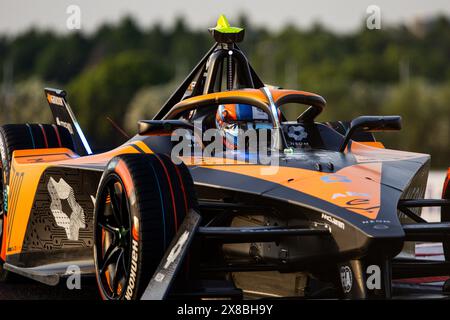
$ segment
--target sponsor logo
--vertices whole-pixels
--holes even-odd
[[[139,220],[137,217],[133,217],[133,221],[132,234],[133,238],[132,241],[131,264],[130,277],[129,275],[128,285],[126,290],[125,299],[130,300],[132,299],[134,291],[136,284],[136,278],[137,268],[139,249],[139,244],[137,240],[139,239],[138,235],[139,227]]]
[[[50,209],[55,219],[56,225],[65,229],[68,240],[78,240],[79,236],[79,229],[86,228],[84,211],[80,204],[76,201],[73,188],[62,178],[57,182],[53,177],[50,177],[47,187],[51,200]],[[70,216],[64,212],[62,202],[66,200],[72,211]]]
[[[326,183],[333,183],[337,182],[344,183],[350,183],[351,181],[348,177],[341,175],[336,174],[332,174],[330,175],[322,176],[320,179]]]
[[[59,125],[65,128],[69,131],[72,136],[74,132],[71,124],[67,122],[65,122],[59,119],[59,117],[56,117],[56,121],[57,125]]]
[[[132,235],[134,240],[138,241],[139,239],[139,221],[137,217],[133,217],[133,218]]]
[[[186,231],[180,236],[180,237],[177,242],[171,250],[167,258],[163,267],[163,271],[157,273],[154,279],[158,282],[162,282],[164,280],[165,276],[165,270],[167,270],[177,259],[182,251],[182,249],[187,241],[189,237],[190,232]]]
[[[344,206],[344,208],[352,210],[357,210],[366,211],[367,213],[371,213],[380,208],[380,206],[379,205],[367,207],[366,205],[370,204],[370,199],[363,199],[359,198],[361,199],[353,199],[349,201],[346,202],[346,206]]]
[[[64,106],[64,103],[62,98],[60,97],[55,96],[48,94],[47,93],[47,98],[48,102],[55,105]]]
[[[374,220],[366,220],[362,221],[362,224],[389,224],[393,223],[389,220],[381,219],[378,219]]]
[[[308,135],[305,131],[305,129],[301,126],[290,126],[288,130],[288,136],[296,141],[301,141],[307,138],[308,136]]]
[[[341,266],[340,271],[341,282],[344,293],[348,293],[351,291],[353,284],[353,276],[351,268],[348,266]]]
[[[343,230],[345,229],[345,224],[341,221],[337,219],[326,214],[322,213],[321,218],[331,223],[339,228]]]
[[[163,269],[167,269],[177,258],[181,252],[181,250],[188,239],[189,233],[188,231],[185,231],[181,236],[174,247],[173,247],[166,260],[166,262]]]
[[[368,198],[372,197],[370,195],[366,193],[361,193],[348,191],[344,193],[337,193],[333,194],[332,198],[333,200],[338,198],[355,197],[364,197]]]

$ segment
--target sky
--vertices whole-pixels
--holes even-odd
[[[205,28],[213,25],[219,14],[225,14],[231,22],[244,12],[254,24],[263,25],[276,30],[289,23],[306,28],[316,22],[320,22],[335,32],[350,32],[358,28],[367,16],[366,10],[369,5],[376,5],[380,7],[382,25],[410,22],[417,18],[424,18],[438,14],[450,15],[450,0],[340,0],[306,0],[191,0],[187,1],[165,0],[43,0],[36,1],[22,0],[0,0],[0,34],[14,35],[33,26],[42,29],[50,29],[60,33],[70,32],[66,25],[69,15],[65,12],[70,5],[78,5],[81,11],[81,31],[88,33],[93,32],[100,24],[107,22],[114,23],[120,20],[124,15],[133,15],[141,27],[148,27],[160,22],[163,26],[170,27],[177,16],[184,16],[189,24],[195,28]]]

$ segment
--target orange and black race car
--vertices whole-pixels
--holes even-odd
[[[430,155],[385,149],[374,137],[373,131],[400,130],[400,116],[361,116],[352,121],[318,122],[314,119],[325,109],[326,101],[316,94],[264,85],[237,44],[244,36],[244,29],[231,27],[223,16],[216,27],[210,30],[216,42],[152,120],[139,120],[138,133],[123,145],[104,153],[94,154],[69,106],[66,92],[47,88],[45,93],[56,124],[7,124],[0,127],[1,181],[1,278],[6,281],[11,272],[54,286],[68,274],[70,267],[77,266],[82,274],[95,274],[101,296],[105,299],[158,299],[178,297],[225,298],[294,296],[308,298],[390,298],[397,279],[450,275],[450,189],[447,180],[442,199],[423,200],[430,162]],[[406,242],[444,242],[445,261],[426,262],[403,255]],[[421,207],[438,206],[442,208],[442,223],[427,223],[420,215]],[[298,106],[305,110],[292,121],[286,118]]]

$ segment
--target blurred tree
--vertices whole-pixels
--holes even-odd
[[[94,142],[94,148],[103,148],[115,145],[117,141],[113,128],[105,119],[107,115],[123,127],[126,108],[128,103],[138,89],[146,85],[153,85],[168,82],[174,74],[165,60],[156,58],[147,52],[137,51],[128,51],[106,60],[94,68],[87,70],[73,80],[69,87],[70,97],[73,107],[76,111],[81,123],[86,127],[88,134]]]
[[[35,63],[35,73],[45,80],[65,83],[78,74],[83,69],[90,46],[88,42],[84,36],[78,33],[75,33],[53,42],[41,51]]]
[[[28,122],[33,123],[47,123],[51,122],[52,116],[44,95],[44,84],[39,78],[32,78],[19,82],[15,84],[14,95],[12,101],[12,107],[5,111],[5,105],[2,105],[3,101],[4,100],[0,99],[0,108],[3,112],[0,115],[0,120],[3,124],[6,116],[8,123],[24,123]]]
[[[350,119],[363,114],[399,114],[404,116],[404,132],[382,135],[390,147],[420,150],[433,153],[433,165],[448,165],[449,154],[450,76],[449,54],[450,50],[450,19],[447,15],[425,19],[409,25],[383,26],[383,30],[367,30],[363,20],[359,30],[346,34],[334,33],[318,23],[307,29],[301,29],[293,25],[287,25],[278,32],[251,25],[244,14],[231,23],[246,27],[246,40],[239,46],[249,54],[249,60],[264,82],[319,93],[327,99],[329,105],[318,120]],[[31,105],[35,96],[36,108],[41,105],[42,86],[36,76],[51,82],[53,86],[67,86],[70,101],[97,147],[114,146],[117,135],[104,117],[109,116],[119,124],[133,129],[138,118],[148,118],[162,104],[167,93],[165,83],[176,76],[178,83],[212,45],[213,40],[205,29],[193,31],[182,17],[177,18],[171,28],[163,28],[159,23],[142,30],[131,17],[125,17],[116,24],[105,24],[92,34],[70,33],[58,36],[46,31],[30,30],[14,37],[0,37],[0,70],[4,79],[0,92],[0,103],[8,102],[11,110],[22,110],[24,105]],[[423,134],[426,125],[433,127],[433,134]],[[26,111],[25,118],[34,111]],[[10,117],[19,120],[19,114]]]
[[[142,119],[151,119],[162,106],[171,94],[178,84],[177,82],[172,82],[168,84],[143,88],[136,93],[129,104],[125,116],[124,126],[127,132],[134,133],[136,132],[137,122]]]
[[[390,92],[382,108],[382,114],[398,114],[402,116],[403,124],[401,133],[397,134],[382,134],[383,140],[393,147],[419,152],[432,154],[432,164],[436,166],[448,166],[448,160],[450,157],[449,139],[450,135],[450,115],[448,104],[450,97],[450,83],[438,86],[433,86],[419,79],[414,79],[410,83],[397,86],[390,89]]]
[[[9,43],[8,58],[13,60],[14,68],[15,78],[22,79],[32,74],[34,69],[34,65],[40,51],[47,47],[55,40],[55,36],[49,32],[39,32],[34,30],[30,30],[22,34],[21,34]]]
[[[0,36],[0,71],[2,70],[4,62],[5,61],[8,50],[8,46],[6,37],[2,36]]]
[[[94,63],[102,59],[113,56],[118,53],[127,50],[138,49],[142,47],[144,36],[144,34],[131,17],[126,16],[115,26],[113,26],[106,24],[100,27],[96,33],[92,37],[91,41],[93,45],[93,50],[92,52],[95,56]]]

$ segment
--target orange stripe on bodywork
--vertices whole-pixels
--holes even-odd
[[[325,201],[329,202],[370,219],[375,219],[379,213],[381,187],[379,183],[381,180],[381,163],[370,163],[366,164],[358,164],[344,168],[332,174],[298,168],[286,167],[278,167],[277,173],[272,175],[263,175],[262,170],[269,167],[260,165],[207,165],[206,168],[244,175],[272,182],[280,185],[309,195]]]
[[[133,153],[138,153],[138,151],[130,145],[125,145],[104,153],[87,156],[80,157],[75,160],[63,161],[62,160],[61,164],[71,164],[75,165],[80,164],[105,164],[115,156],[122,154]]]
[[[450,197],[450,188],[449,190],[450,182],[450,168],[448,168],[447,175],[443,186],[442,197],[442,198],[446,198]]]
[[[37,163],[58,161],[76,158],[79,156],[69,149],[63,148],[51,148],[49,149],[40,149],[18,150],[14,151],[13,156],[17,164],[32,164]]]
[[[295,95],[314,96],[318,96],[317,94],[309,92],[296,90],[289,90],[284,89],[280,90],[271,90],[271,94],[274,101],[277,102],[279,99],[289,95]]]
[[[13,152],[12,168],[18,173],[22,174],[23,178],[20,189],[11,185],[8,194],[8,202],[11,203],[14,198],[14,203],[21,204],[10,208],[7,214],[14,217],[13,225],[8,225],[11,224],[10,220],[7,220],[8,227],[11,233],[8,236],[7,251],[7,255],[9,255],[21,252],[23,241],[26,231],[30,214],[36,191],[41,175],[51,164],[49,163],[33,163],[19,164],[14,156],[18,151]]]
[[[364,142],[362,141],[357,142],[360,144],[367,145],[367,146],[376,148],[385,149],[384,145],[382,145],[384,144],[378,141],[366,141]]]
[[[177,105],[182,104],[194,102],[200,102],[205,100],[212,99],[217,100],[221,98],[233,97],[235,96],[252,98],[257,99],[263,102],[268,103],[267,97],[258,89],[244,89],[240,90],[227,91],[211,93],[205,95],[197,96],[189,98],[183,100]]]
[[[138,141],[134,142],[134,144],[144,151],[146,153],[153,153],[153,151],[142,141]]]

